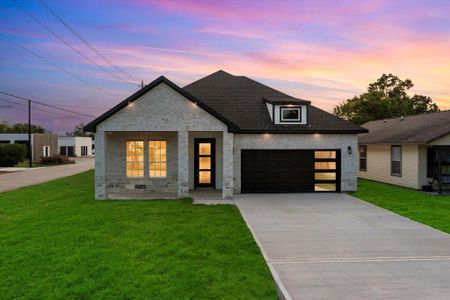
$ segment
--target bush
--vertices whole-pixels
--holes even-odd
[[[13,167],[19,163],[25,160],[26,156],[26,149],[25,145],[17,144],[0,144],[0,166],[3,167]]]
[[[55,156],[47,157],[41,157],[40,160],[40,164],[46,165],[61,164],[74,164],[75,162],[74,160],[70,159],[67,157],[66,156],[54,155]]]

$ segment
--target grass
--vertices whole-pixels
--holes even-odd
[[[25,161],[18,163],[15,167],[27,168],[29,167],[29,163],[28,160],[25,160]],[[32,168],[45,166],[49,166],[47,165],[42,165],[38,162],[32,162]]]
[[[450,195],[439,196],[427,194],[422,192],[400,187],[368,180],[358,179],[358,191],[352,194],[354,196],[368,202],[389,210],[418,222],[425,224],[450,234]]]
[[[237,299],[276,299],[276,290],[271,276],[262,256],[237,208],[231,205],[209,206],[193,206],[190,199],[161,201],[94,201],[93,170],[81,174],[26,188],[0,194],[0,293],[2,299]]]

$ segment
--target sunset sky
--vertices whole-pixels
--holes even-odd
[[[402,78],[410,78],[416,86],[410,92],[430,96],[443,109],[450,109],[450,0],[368,1],[186,1],[182,0],[150,1],[89,0],[73,1],[45,0],[45,3],[103,55],[129,74],[125,75],[110,65],[84,44],[37,0],[2,0],[0,6],[0,90],[91,115],[97,116],[137,90],[140,79],[148,83],[160,75],[164,75],[181,86],[221,69],[236,75],[245,75],[294,96],[310,100],[315,105],[328,111],[341,101],[365,91],[369,83],[374,81],[383,73],[392,73]],[[93,119],[36,106],[42,110],[33,110],[33,121],[55,132],[61,133],[71,129],[78,123]],[[0,94],[0,119],[13,123],[26,121],[26,107],[19,104],[23,101]],[[87,57],[98,64],[99,68],[67,46],[35,21],[42,23]],[[73,77],[17,46],[22,45],[79,78]]]

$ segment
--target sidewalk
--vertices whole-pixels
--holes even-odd
[[[26,171],[17,172],[13,172],[10,174],[0,174],[0,192],[4,192],[45,182],[83,172],[94,168],[94,158],[81,158],[76,160],[76,164],[46,167],[41,167],[30,169]]]

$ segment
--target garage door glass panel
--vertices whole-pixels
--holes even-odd
[[[336,180],[336,173],[334,172],[320,172],[315,173],[315,180]]]
[[[336,183],[316,183],[315,186],[315,191],[330,191],[328,192],[336,191]]]
[[[336,151],[315,151],[315,159],[336,159]]]
[[[335,170],[336,168],[336,162],[317,162],[316,160],[315,165],[315,169],[318,170]]]

